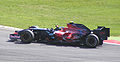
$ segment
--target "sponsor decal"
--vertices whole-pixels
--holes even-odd
[[[11,38],[20,38],[20,36],[16,36],[10,35]]]

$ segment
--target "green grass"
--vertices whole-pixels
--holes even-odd
[[[0,0],[0,25],[4,25],[11,26],[19,28],[28,28],[28,26],[35,25],[37,25],[42,28],[49,28],[53,27],[58,24],[61,26],[66,26],[66,22],[67,23],[71,20],[75,21],[76,23],[80,23],[85,25],[91,29],[95,29],[98,26],[105,26],[111,28],[111,35],[115,36],[120,35],[120,0]]]

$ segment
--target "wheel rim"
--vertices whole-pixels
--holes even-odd
[[[89,41],[87,41],[90,46],[92,47],[96,46],[97,42],[96,43],[97,40],[93,37],[86,39]]]
[[[30,37],[29,36],[27,33],[23,33],[23,35],[21,35],[22,39],[26,40]]]

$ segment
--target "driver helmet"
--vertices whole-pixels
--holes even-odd
[[[59,25],[56,25],[56,27],[59,27]]]

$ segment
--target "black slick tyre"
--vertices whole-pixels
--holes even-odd
[[[85,45],[88,47],[92,48],[96,48],[96,47],[99,43],[99,39],[97,35],[93,34],[89,34],[86,39],[86,41]]]
[[[24,31],[20,32],[20,34],[19,34],[21,38],[20,38],[22,43],[31,43],[33,41],[34,37],[34,33],[32,31],[28,30],[22,30]]]

